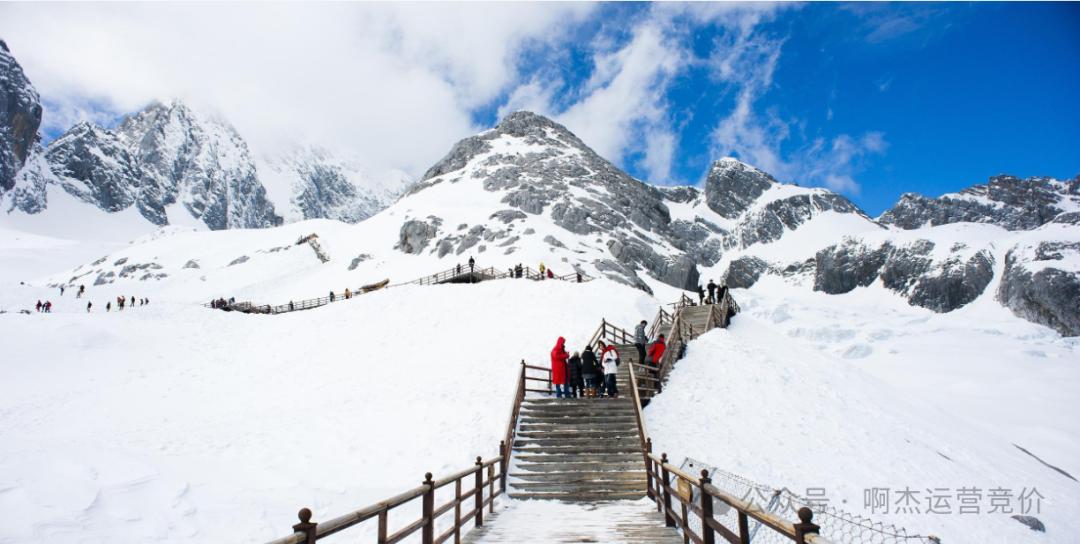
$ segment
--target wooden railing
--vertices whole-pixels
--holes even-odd
[[[350,290],[347,297],[344,292],[330,295],[323,297],[290,302],[286,304],[276,305],[257,305],[250,302],[240,302],[230,303],[217,309],[229,311],[238,311],[244,313],[277,314],[316,308],[338,301],[350,299],[360,295],[386,288],[389,283],[388,279],[378,283],[360,287],[355,290]],[[214,308],[214,301],[201,305],[208,308]]]
[[[820,527],[812,522],[813,512],[805,507],[798,509],[799,523],[793,523],[750,502],[734,496],[712,485],[707,470],[702,470],[700,478],[685,473],[669,463],[666,453],[658,457],[647,450],[645,454],[648,496],[657,502],[658,511],[664,513],[667,526],[682,529],[684,540],[700,544],[715,544],[718,535],[731,544],[746,544],[750,542],[751,532],[748,524],[752,519],[781,537],[789,539],[798,544],[832,544],[818,534]],[[719,501],[734,510],[736,523],[731,527],[725,526],[714,514],[714,501]],[[701,519],[700,535],[691,527],[688,519],[691,512]],[[694,491],[698,493],[700,506],[692,500]]]
[[[754,504],[727,493],[713,486],[706,470],[697,478],[684,473],[669,463],[666,452],[659,457],[653,455],[653,444],[647,430],[642,409],[645,401],[640,392],[648,388],[639,385],[640,376],[634,370],[638,366],[631,361],[630,383],[642,453],[646,468],[647,497],[656,502],[658,511],[664,514],[666,526],[681,528],[685,542],[700,544],[716,544],[718,535],[731,544],[749,544],[752,534],[748,525],[751,518],[761,524],[755,530],[765,527],[799,544],[833,544],[817,534],[820,528],[812,522],[813,512],[808,508],[801,508],[798,512],[800,523],[793,523]],[[727,527],[714,514],[714,504],[717,500],[733,509],[737,526]],[[691,512],[701,519],[700,535],[693,529],[688,520]],[[698,491],[700,506],[693,501],[693,489]],[[679,326],[671,336],[681,336],[683,328]],[[715,313],[710,309],[710,321]],[[679,503],[678,511],[673,505]],[[673,348],[669,342],[669,351]]]
[[[661,328],[665,325],[670,325],[674,320],[674,314],[666,311],[662,306],[658,310],[657,315],[655,316],[648,332],[648,338],[655,338],[661,332]]]
[[[463,529],[472,521],[475,526],[483,526],[484,507],[494,513],[494,499],[506,492],[508,468],[512,445],[516,436],[521,407],[527,391],[551,392],[551,377],[539,378],[527,376],[528,370],[551,371],[542,367],[527,365],[523,359],[506,432],[499,446],[499,456],[484,460],[478,456],[474,466],[438,480],[432,480],[432,473],[427,473],[421,486],[359,510],[319,523],[311,522],[311,511],[305,507],[299,513],[300,523],[293,526],[294,533],[272,541],[267,544],[309,544],[374,518],[378,520],[377,544],[394,544],[419,531],[421,544],[441,544],[453,537],[455,544],[460,544]],[[421,498],[421,517],[393,533],[389,534],[389,514],[398,507],[418,498]],[[435,491],[454,484],[454,498],[435,508]],[[436,521],[453,510],[453,524],[439,535],[435,534]],[[548,390],[531,390],[526,387],[527,380],[546,381],[549,385]],[[471,489],[463,492],[463,483],[474,485]],[[462,507],[470,504],[473,509],[463,513]]]
[[[607,340],[609,344],[633,344],[633,334],[602,319],[602,323],[590,338],[587,345],[595,350],[600,340]]]
[[[469,269],[465,264],[447,270],[406,282],[392,285],[391,287],[406,285],[431,285],[444,283],[455,278],[463,276],[467,277],[471,275],[475,276],[478,282],[497,279],[510,279],[518,277],[512,268],[501,270],[494,267]],[[531,267],[523,267],[521,279],[528,279],[536,281],[551,279],[578,283],[577,272],[563,275],[554,275],[550,278]],[[590,281],[596,278],[581,274],[581,284]]]

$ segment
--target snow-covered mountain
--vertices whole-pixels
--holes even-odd
[[[371,176],[355,157],[343,158],[315,145],[294,146],[278,154],[257,154],[250,150],[247,143],[224,117],[178,100],[152,104],[111,130],[86,122],[79,123],[44,149],[38,144],[42,109],[38,95],[5,44],[0,50],[0,202],[8,198],[4,211],[37,214],[49,207],[49,186],[56,186],[85,203],[113,214],[132,207],[155,226],[196,223],[212,230],[235,228],[262,228],[302,219],[329,218],[352,223],[366,219],[398,198],[410,180],[406,174],[395,170],[381,177]]]
[[[405,172],[395,170],[376,178],[356,157],[341,157],[322,147],[312,144],[296,143],[274,154],[262,154],[255,158],[260,178],[276,208],[286,222],[322,218],[354,223],[364,220],[385,208],[398,199],[412,181]]]

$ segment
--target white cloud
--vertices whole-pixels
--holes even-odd
[[[843,134],[829,139],[820,137],[800,145],[792,143],[793,126],[800,135],[805,129],[806,121],[796,118],[783,118],[775,107],[759,112],[756,104],[770,91],[785,39],[756,32],[756,22],[748,20],[716,41],[710,61],[713,77],[736,88],[733,110],[713,129],[714,153],[718,156],[734,156],[783,180],[821,186],[857,195],[861,189],[854,176],[870,154],[884,154],[887,145],[881,132],[869,132],[858,138]],[[826,119],[833,119],[834,111],[829,107]]]
[[[567,3],[545,4],[8,4],[0,6],[0,31],[32,81],[53,108],[45,113],[47,123],[62,130],[83,116],[97,122],[119,113],[136,111],[154,99],[182,97],[220,110],[254,146],[268,145],[280,135],[301,132],[312,139],[356,151],[371,165],[422,173],[457,140],[474,132],[470,110],[492,100],[517,78],[516,58],[530,43],[560,40],[565,30],[587,15],[593,6]]]

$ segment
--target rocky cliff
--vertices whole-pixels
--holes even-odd
[[[7,211],[17,208],[28,212],[44,205],[43,194],[38,195],[39,185],[45,180],[37,170],[41,167],[38,159],[42,153],[38,131],[41,123],[43,111],[38,94],[11,53],[7,44],[0,39],[0,204],[7,197],[10,201]],[[21,172],[28,164],[31,168],[26,172]]]

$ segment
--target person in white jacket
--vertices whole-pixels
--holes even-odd
[[[607,346],[602,342],[600,343],[601,355],[601,361],[605,377],[607,393],[610,398],[618,398],[617,381],[618,366],[620,363],[619,354],[614,346]]]

